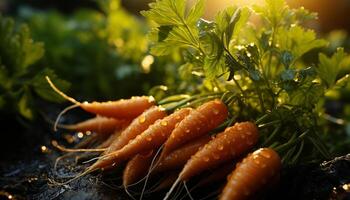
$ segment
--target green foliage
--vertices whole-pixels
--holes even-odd
[[[283,156],[284,163],[294,163],[303,159],[307,161],[329,156],[325,143],[332,137],[324,133],[325,121],[320,117],[324,112],[323,105],[327,92],[341,85],[347,85],[348,77],[342,73],[348,62],[344,61],[350,58],[341,48],[330,58],[320,52],[319,60],[313,63],[305,63],[303,59],[310,51],[319,52],[329,43],[325,40],[317,39],[315,31],[301,27],[305,20],[316,19],[316,14],[308,11],[303,8],[293,9],[289,8],[284,0],[265,0],[265,5],[256,5],[251,8],[244,7],[240,8],[230,7],[218,12],[213,21],[207,21],[199,18],[202,14],[198,10],[197,23],[188,20],[185,9],[185,1],[159,0],[151,4],[149,11],[144,11],[143,15],[155,23],[151,35],[156,37],[151,37],[153,44],[153,54],[158,55],[164,55],[179,50],[183,55],[184,64],[180,68],[181,76],[187,80],[192,76],[200,76],[205,89],[200,85],[194,93],[204,93],[220,91],[226,94],[231,94],[230,98],[236,100],[231,106],[233,111],[232,115],[240,119],[253,119],[259,122],[262,127],[268,126],[263,131],[260,145],[275,147]],[[251,11],[260,18],[250,22]],[[267,134],[278,130],[278,134],[271,138]],[[194,7],[201,7],[199,1]]]
[[[23,117],[27,119],[31,119],[35,116],[34,101],[36,94],[47,100],[56,101],[63,101],[60,97],[53,95],[54,91],[43,88],[44,77],[47,75],[51,77],[63,91],[69,87],[69,85],[66,81],[59,80],[53,71],[49,69],[45,69],[32,66],[41,59],[44,53],[43,43],[33,41],[28,25],[22,24],[17,27],[13,20],[0,15],[0,108],[1,112],[14,113],[18,112]]]
[[[68,16],[54,11],[38,11],[23,7],[20,13],[20,17],[23,21],[27,22],[32,31],[34,38],[45,43],[46,54],[37,65],[52,67],[59,77],[63,77],[72,83],[70,94],[74,94],[74,96],[85,100],[102,100],[124,98],[134,95],[145,93],[154,85],[161,84],[166,81],[171,82],[175,78],[168,76],[172,71],[171,62],[164,63],[164,59],[154,59],[149,66],[149,70],[142,67],[142,62],[149,54],[149,45],[146,34],[148,29],[147,24],[143,21],[127,12],[121,6],[118,0],[99,1],[102,11],[80,9]],[[163,66],[169,66],[164,69]]]
[[[336,53],[333,54],[330,58],[325,55],[326,54],[320,53],[319,56],[319,60],[320,62],[318,68],[318,72],[320,77],[324,83],[328,88],[332,87],[335,83],[337,79],[341,69],[344,67],[342,64],[346,55],[345,54],[342,48],[338,48]]]

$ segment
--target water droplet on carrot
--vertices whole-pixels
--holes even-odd
[[[220,159],[220,155],[216,154],[213,155],[213,156],[215,160],[219,160]]]
[[[269,159],[270,157],[271,159],[271,155],[267,152],[265,151],[261,151],[260,155],[261,153],[261,157],[262,156]]]
[[[243,130],[243,129],[239,124],[237,127],[238,132],[239,131]]]
[[[141,116],[139,119],[139,123],[144,123],[146,121],[146,117],[145,116]]]
[[[222,150],[224,149],[224,146],[220,144],[217,148],[217,149],[221,151]]]
[[[174,117],[178,120],[182,117],[179,116]]]
[[[155,102],[155,98],[153,96],[149,96],[148,101],[150,103]]]
[[[210,158],[209,160],[209,157],[205,157],[202,159],[206,162],[209,162]]]
[[[187,133],[189,133],[191,131],[188,129],[184,131]]]
[[[245,139],[247,137],[243,134],[240,135],[242,139]]]
[[[146,140],[148,141],[152,141],[152,137],[147,137]]]
[[[166,121],[161,121],[161,125],[163,126],[167,126],[168,124],[168,122]]]
[[[219,110],[215,109],[214,108],[213,112],[216,116],[217,115],[219,114]]]
[[[250,131],[247,131],[246,133],[247,135],[251,135],[254,134]]]

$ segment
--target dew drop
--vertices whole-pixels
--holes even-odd
[[[146,117],[145,116],[141,116],[139,119],[139,123],[144,123],[146,121]]]
[[[219,146],[218,144],[217,150],[218,150],[222,151],[224,148],[224,146],[220,144]]]
[[[244,129],[239,125],[238,127],[237,125],[237,130],[240,131]]]
[[[152,137],[147,137],[146,140],[150,142],[151,140],[152,142]]]
[[[215,160],[219,160],[220,159],[220,155],[216,154],[213,155],[213,156]]]
[[[182,117],[179,116],[174,117],[178,120]]]
[[[251,135],[254,134],[250,131],[247,131],[246,133],[247,135]]]
[[[260,166],[261,164],[261,162],[257,159],[255,159],[254,162],[258,165]]]
[[[189,133],[191,131],[188,129],[184,131],[187,133]]]
[[[168,122],[166,121],[161,121],[161,125],[163,126],[167,126],[168,124]]]
[[[217,115],[219,114],[219,110],[215,109],[214,108],[213,112],[216,116]]]
[[[262,168],[266,168],[266,164],[264,163],[262,163],[261,166]]]
[[[210,158],[209,160],[209,157],[205,157],[202,159],[206,162],[209,162]]]
[[[260,155],[261,153],[261,157],[262,156],[269,159],[270,157],[271,159],[271,155],[267,152],[265,151],[261,151]]]
[[[217,100],[218,101],[214,101],[215,104],[220,105],[222,104],[221,101]]]
[[[243,134],[240,135],[242,139],[245,139],[247,137]]]

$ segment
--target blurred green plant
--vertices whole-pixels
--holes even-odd
[[[78,10],[70,16],[66,16],[54,11],[39,11],[33,10],[27,7],[23,7],[19,13],[19,18],[27,23],[32,31],[34,38],[45,43],[46,55],[36,64],[42,66],[50,66],[57,72],[58,77],[63,77],[67,80],[72,83],[70,93],[77,97],[86,100],[100,100],[124,98],[134,95],[147,93],[151,86],[173,81],[172,70],[172,63],[163,59],[156,59],[148,53],[149,49],[149,45],[146,34],[149,29],[146,22],[126,12],[120,5],[119,0],[99,1],[101,11],[84,9]]]
[[[56,75],[52,69],[35,66],[44,55],[43,43],[33,41],[30,31],[27,25],[23,24],[15,24],[13,19],[4,17],[0,15],[0,111],[10,115],[13,114],[17,115],[18,113],[23,117],[30,120],[34,118],[36,109],[34,109],[35,105],[35,96],[39,96],[44,99],[55,102],[59,102],[63,100],[49,88],[45,82],[44,78],[46,75],[52,77],[59,87],[65,91],[69,86],[68,82],[58,79]]]

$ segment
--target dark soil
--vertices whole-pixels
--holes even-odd
[[[60,186],[54,185],[50,179],[57,179],[57,175],[53,171],[53,165],[56,159],[60,154],[50,146],[50,142],[53,138],[66,145],[73,145],[68,143],[63,139],[64,133],[54,133],[46,122],[41,122],[33,127],[40,127],[36,130],[23,128],[15,120],[10,117],[0,119],[1,124],[5,124],[12,130],[3,130],[0,142],[0,199],[7,199],[11,195],[13,199],[72,199],[76,200],[85,199],[130,199],[123,190],[111,186],[111,183],[118,185],[121,181],[111,181],[111,179],[120,177],[120,174],[108,175],[101,177],[101,175],[95,174],[83,177],[78,180],[66,185]],[[283,170],[280,184],[275,190],[270,192],[264,199],[315,199],[319,200],[328,199],[350,199],[350,154],[319,164],[313,164],[289,167]],[[74,160],[69,159],[59,165],[58,172],[60,177],[74,175],[83,169],[83,166],[74,167]],[[164,194],[156,194],[145,199],[160,199]],[[199,193],[204,193],[209,190],[200,189]],[[41,146],[47,147],[47,151],[42,151]],[[193,194],[199,196],[204,196],[200,194]]]

